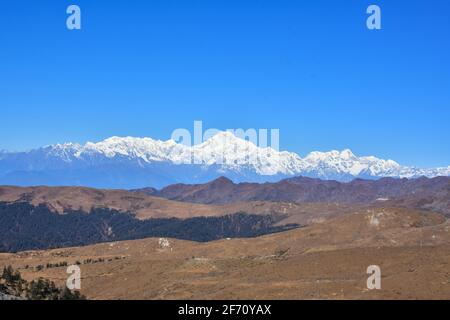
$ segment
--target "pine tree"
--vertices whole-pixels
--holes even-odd
[[[4,279],[6,283],[10,283],[12,282],[14,277],[13,276],[13,268],[10,266],[6,266],[8,267],[4,267],[2,275],[2,279]]]
[[[71,291],[67,288],[62,289],[57,287],[54,282],[47,279],[39,278],[39,279],[28,282],[22,278],[19,271],[14,271],[12,267],[10,266],[4,268],[0,280],[0,292],[18,297],[23,297],[32,300],[82,300],[87,299],[77,291]]]

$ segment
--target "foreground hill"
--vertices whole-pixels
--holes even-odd
[[[159,190],[153,189],[142,189],[137,191],[173,200],[195,203],[210,204],[222,204],[245,201],[279,201],[301,203],[322,203],[369,204],[387,206],[395,205],[441,212],[450,215],[450,177],[407,179],[384,178],[379,180],[367,180],[357,179],[347,183],[299,177],[283,180],[279,182],[259,184],[253,183],[243,183],[235,184],[224,176],[209,183],[196,185],[176,184]]]
[[[31,280],[40,277],[55,279],[62,283],[67,276],[65,264],[80,264],[82,272],[82,293],[91,299],[309,299],[450,299],[450,223],[443,215],[393,208],[372,208],[353,214],[335,218],[303,228],[251,239],[232,239],[204,243],[167,239],[149,239],[108,243],[90,246],[43,251],[23,252],[16,254],[0,254],[0,266],[11,264],[21,272],[26,279]],[[379,265],[382,273],[382,290],[369,291],[366,286],[367,275],[366,270],[369,265]]]

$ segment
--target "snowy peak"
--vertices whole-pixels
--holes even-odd
[[[285,169],[280,166],[281,153],[269,148],[261,148],[257,146],[252,142],[240,138],[229,132],[219,132],[204,142],[191,148],[195,163],[207,165],[219,165],[225,168],[239,171],[243,168],[251,168],[259,174],[266,175],[273,175],[279,173],[288,173]]]
[[[23,153],[0,153],[0,174],[9,174],[15,170],[19,173],[37,171],[42,172],[58,169],[67,172],[72,169],[88,171],[93,170],[106,170],[105,166],[119,168],[127,180],[131,170],[140,179],[146,179],[139,176],[140,171],[157,179],[157,183],[149,183],[144,186],[158,185],[160,178],[162,186],[169,181],[173,183],[181,182],[196,183],[222,176],[241,182],[257,182],[272,181],[295,176],[301,176],[330,180],[348,181],[357,178],[399,177],[404,178],[450,176],[450,167],[425,169],[403,166],[392,160],[386,160],[371,156],[360,157],[348,149],[340,151],[334,150],[327,152],[312,152],[303,158],[296,153],[284,151],[280,152],[269,147],[259,147],[254,143],[236,136],[230,132],[219,132],[203,142],[192,146],[179,144],[172,140],[162,141],[149,138],[121,137],[114,136],[99,142],[88,142],[84,145],[69,143],[53,145]],[[141,184],[129,184],[135,187]]]
[[[228,131],[220,131],[215,134],[211,137],[199,145],[199,146],[203,145],[218,144],[243,144],[252,143],[236,136],[232,133]]]
[[[400,169],[400,165],[394,161],[380,159],[372,156],[366,157],[356,157],[351,150],[346,149],[340,152],[335,150],[328,152],[311,152],[305,159],[309,168],[322,168],[339,173],[348,174],[355,177],[362,175],[376,176],[396,170]]]
[[[137,157],[141,157],[146,155],[150,150],[154,149],[154,140],[149,138],[116,137],[112,137],[97,143],[87,142],[80,154],[81,155],[84,153],[101,153],[108,157],[113,157],[117,155],[122,156]]]
[[[350,149],[346,149],[342,151],[333,150],[329,152],[311,152],[311,153],[307,155],[306,159],[310,159],[312,161],[324,161],[332,159],[342,159],[344,160],[355,159],[356,157]]]
[[[147,163],[160,162],[167,162],[175,164],[190,164],[206,166],[218,165],[224,170],[239,172],[244,169],[253,170],[256,174],[265,176],[278,175],[303,175],[327,179],[349,180],[353,177],[404,177],[411,178],[423,175],[429,177],[440,175],[450,175],[450,168],[422,169],[405,167],[392,160],[385,160],[372,156],[358,157],[349,148],[341,151],[335,150],[327,152],[311,152],[304,159],[295,153],[287,152],[279,152],[269,147],[262,148],[227,131],[221,131],[200,144],[189,147],[177,143],[172,140],[162,141],[149,138],[121,137],[114,136],[97,143],[88,142],[83,146],[71,143],[53,145],[49,147],[48,153],[62,158],[66,161],[70,161],[75,158],[84,159],[94,156],[103,156],[108,158],[121,157],[141,160]]]

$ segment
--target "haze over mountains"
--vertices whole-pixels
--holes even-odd
[[[313,152],[303,158],[295,153],[287,152],[278,152],[271,148],[261,148],[246,140],[239,138],[228,132],[221,132],[202,143],[191,147],[179,144],[172,140],[159,141],[149,138],[113,137],[97,143],[88,142],[84,145],[69,143],[48,146],[26,152],[0,152],[0,184],[25,186],[38,185],[61,186],[87,186],[99,188],[120,188],[127,189],[149,187],[161,188],[176,183],[204,183],[223,176],[237,182],[274,182],[288,177],[301,176],[341,181],[350,181],[356,178],[375,179],[385,177],[408,178],[446,176],[450,176],[450,167],[425,169],[403,166],[392,160],[384,160],[372,156],[358,157],[349,150],[324,152]]]

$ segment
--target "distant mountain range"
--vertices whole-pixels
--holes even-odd
[[[224,176],[208,183],[195,185],[178,184],[169,186],[159,190],[152,188],[137,189],[133,191],[177,201],[201,204],[224,204],[263,201],[303,204],[322,203],[359,204],[378,206],[398,206],[438,212],[450,216],[450,177],[444,177],[408,179],[383,178],[376,180],[370,180],[356,179],[350,182],[340,182],[301,177],[289,178],[276,183],[243,183],[235,184]]]
[[[172,140],[160,141],[149,138],[111,137],[101,142],[82,145],[71,143],[51,145],[25,152],[0,152],[0,184],[26,186],[35,185],[66,186],[87,186],[101,188],[115,188],[130,189],[150,186],[160,188],[177,183],[188,183],[193,184],[204,183],[223,176],[235,182],[273,182],[292,177],[299,176],[341,181],[350,181],[356,178],[375,179],[383,177],[406,178],[450,176],[450,167],[425,169],[403,166],[392,160],[384,160],[371,156],[357,157],[350,150],[323,152],[313,152],[303,158],[295,153],[287,152],[279,152],[271,148],[261,148],[246,140],[241,139],[228,132],[221,132],[202,143],[192,146],[185,146]]]

